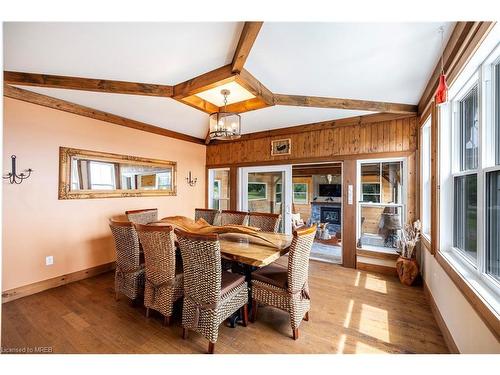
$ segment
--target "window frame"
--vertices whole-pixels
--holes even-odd
[[[432,124],[433,120],[432,113],[429,113],[425,118],[420,127],[420,140],[421,138],[420,147],[420,175],[421,177],[419,182],[420,192],[420,219],[422,223],[422,230],[421,234],[423,239],[427,242],[428,247],[430,247],[432,235],[431,236],[433,222],[432,213]],[[425,192],[424,185],[424,164],[428,166],[428,173],[429,195],[427,199],[428,206],[426,207],[424,196]],[[428,129],[428,149],[424,150],[424,131]],[[428,163],[424,163],[424,156],[424,151],[428,151]],[[426,221],[429,221],[428,226],[429,230],[427,234],[424,229],[427,224]],[[428,215],[426,215],[426,210],[428,210]]]
[[[208,171],[208,182],[207,186],[208,192],[208,205],[207,205],[209,209],[216,209],[220,210],[221,205],[221,201],[225,201],[230,202],[231,178],[230,173],[230,168],[209,168]],[[220,192],[222,183],[220,182],[219,187],[219,197],[215,198],[213,188],[215,180],[216,181],[222,181],[219,179],[215,179],[215,175],[217,171],[227,171],[228,175],[228,197],[221,197]],[[214,204],[213,204],[216,199],[218,202],[219,208],[214,208]]]
[[[495,145],[496,139],[494,135],[495,117],[493,102],[495,95],[493,81],[494,74],[493,67],[500,62],[500,43],[480,64],[476,69],[468,71],[469,77],[460,77],[450,89],[452,93],[450,103],[441,106],[440,116],[444,121],[440,127],[440,143],[447,139],[446,131],[451,133],[450,161],[448,176],[444,173],[440,176],[443,192],[442,196],[448,195],[448,189],[452,191],[452,198],[443,204],[444,198],[441,202],[440,212],[441,222],[446,218],[447,212],[451,214],[452,229],[454,234],[455,208],[455,191],[454,186],[456,177],[477,174],[477,259],[475,263],[461,250],[455,247],[453,243],[453,235],[441,236],[441,244],[439,254],[460,276],[466,283],[481,298],[498,314],[500,314],[500,281],[486,273],[486,257],[487,253],[486,242],[487,227],[486,192],[486,177],[488,173],[500,170],[500,165],[495,165]],[[478,168],[461,171],[460,166],[459,136],[457,102],[463,98],[476,82],[478,86]],[[443,163],[446,158],[446,152],[439,157]],[[463,85],[455,89],[454,85],[459,83]],[[450,131],[445,129],[450,124]]]
[[[408,157],[395,157],[393,158],[378,158],[357,160],[356,167],[356,180],[358,186],[362,186],[361,179],[361,168],[362,164],[375,163],[398,162],[402,162],[402,167],[401,176],[402,180],[401,189],[401,203],[384,203],[362,202],[362,189],[356,189],[356,242],[361,238],[361,230],[362,226],[361,221],[361,211],[362,207],[395,207],[401,209],[401,222],[403,226],[406,222],[407,212],[407,199],[408,189],[407,185],[408,181]],[[382,196],[382,189],[381,194]]]

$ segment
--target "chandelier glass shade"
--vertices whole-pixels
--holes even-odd
[[[240,138],[241,134],[241,117],[236,113],[226,112],[227,97],[230,93],[229,90],[222,90],[221,93],[224,97],[224,103],[225,101],[224,110],[210,114],[209,119],[209,129],[210,127],[209,136],[210,139],[229,140]]]

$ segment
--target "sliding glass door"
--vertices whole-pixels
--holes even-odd
[[[282,220],[280,228],[281,231],[290,234],[291,232],[291,221],[292,169],[290,165],[284,165],[280,166],[268,166],[239,168],[239,199],[238,206],[240,210],[244,211],[274,213],[278,213],[282,215]]]

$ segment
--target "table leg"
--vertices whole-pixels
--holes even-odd
[[[256,267],[244,264],[238,264],[242,270],[245,277],[245,281],[247,282],[248,286],[248,306],[247,304],[248,311],[248,315],[252,316],[251,315],[252,311],[251,277],[251,273],[256,269]],[[229,324],[231,328],[235,328],[236,324],[243,325],[243,318],[241,315],[241,308],[239,310],[230,316],[229,320]]]

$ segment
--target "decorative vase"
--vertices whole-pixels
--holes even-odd
[[[400,256],[396,263],[396,268],[399,278],[402,283],[406,285],[411,286],[417,277],[419,273],[419,267],[416,259],[407,258]]]

